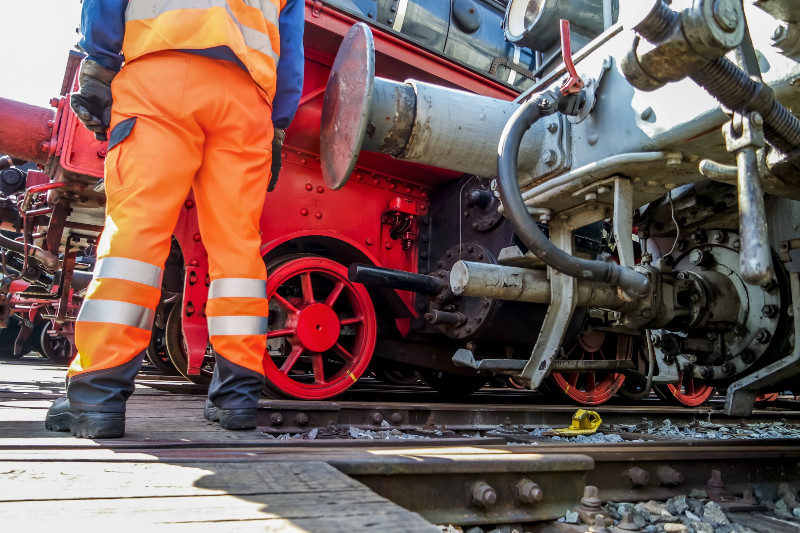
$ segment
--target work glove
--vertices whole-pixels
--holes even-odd
[[[272,146],[272,154],[271,177],[269,182],[267,191],[270,192],[274,190],[277,184],[279,173],[281,169],[282,161],[281,157],[282,153],[282,147],[285,136],[285,131],[277,128],[274,131],[274,136]]]
[[[111,83],[116,73],[91,60],[84,60],[81,65],[79,80],[80,87],[79,92],[72,94],[70,100],[71,107],[78,118],[88,130],[94,132],[96,140],[107,141],[106,133],[110,125],[112,101]]]

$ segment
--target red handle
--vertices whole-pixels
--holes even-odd
[[[584,82],[578,75],[571,56],[571,48],[570,25],[569,21],[565,19],[561,19],[560,23],[561,43],[561,50],[563,59],[568,75],[567,80],[561,85],[560,90],[564,96],[571,94],[578,93],[584,86]]]

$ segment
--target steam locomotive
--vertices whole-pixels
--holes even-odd
[[[620,391],[634,399],[655,391],[686,405],[698,405],[715,389],[725,392],[727,414],[748,415],[758,393],[797,388],[800,322],[799,232],[800,122],[791,111],[800,98],[800,7],[790,0],[460,0],[306,0],[306,81],[298,115],[287,134],[279,186],[264,199],[262,254],[267,265],[270,312],[269,350],[264,359],[268,395],[319,400],[342,393],[367,371],[420,373],[428,383],[451,398],[478,390],[492,374],[533,389],[550,388],[584,405],[598,405]],[[67,104],[79,57],[72,55],[54,111],[0,99],[0,152],[40,164],[39,171],[27,171],[26,191],[4,195],[3,220],[20,230],[21,238],[0,237],[5,253],[1,320],[23,309],[42,308],[55,336],[67,338],[88,279],[92,246],[102,228],[104,195],[101,169],[106,147],[82,128]],[[214,362],[203,312],[208,290],[207,264],[191,195],[176,226],[148,358],[165,366],[169,361],[191,381],[208,382]],[[23,290],[10,290],[15,278],[30,284]]]

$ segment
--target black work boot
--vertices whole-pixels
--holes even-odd
[[[45,421],[45,427],[52,431],[70,431],[72,435],[81,438],[118,438],[123,436],[125,431],[125,414],[121,412],[108,412],[86,411],[71,407],[69,401],[65,396],[56,400],[49,409]]]
[[[207,399],[204,408],[204,415],[205,419],[213,422],[218,422],[223,429],[234,430],[248,430],[256,428],[256,408],[245,408],[225,409],[215,406],[211,401]]]

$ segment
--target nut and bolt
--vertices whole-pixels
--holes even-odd
[[[303,413],[297,413],[294,418],[294,421],[297,426],[302,427],[308,424],[309,420],[309,418],[307,414]]]
[[[725,484],[722,478],[721,471],[717,470],[711,470],[711,478],[707,482],[707,487],[714,489],[725,489]]]
[[[629,511],[625,511],[622,515],[621,521],[617,524],[617,528],[627,531],[639,531],[642,529],[636,524],[633,512]]]
[[[771,318],[777,315],[778,311],[778,309],[776,305],[769,304],[763,306],[761,311],[763,316],[768,317],[766,318]]]
[[[557,123],[553,122],[552,122],[547,125],[547,131],[551,133],[555,133],[558,131],[559,127]]]
[[[585,201],[593,201],[597,200],[597,193],[587,193],[585,196]]]
[[[723,232],[721,231],[717,231],[712,234],[712,241],[717,244],[721,243],[725,240],[726,236],[727,235]]]
[[[380,425],[384,418],[382,414],[378,412],[374,412],[369,415],[369,421],[374,425]]]
[[[727,375],[731,375],[731,374],[735,373],[736,369],[735,364],[729,361],[723,364],[721,368],[722,372]]]
[[[658,471],[659,480],[661,484],[668,487],[672,487],[680,485],[685,482],[685,476],[681,473],[669,466],[663,466]]]
[[[580,500],[581,505],[587,509],[595,509],[600,510],[602,502],[599,497],[599,489],[595,486],[587,485],[584,490],[584,495]]]
[[[403,418],[402,414],[398,412],[395,412],[390,415],[390,422],[395,425],[399,425],[403,422]]]
[[[755,497],[753,490],[748,489],[744,489],[742,498],[739,501],[739,503],[750,505],[756,505],[759,503]]]
[[[762,328],[758,330],[755,336],[756,341],[762,344],[767,344],[771,338],[771,333],[767,330]]]
[[[639,488],[648,486],[650,482],[650,475],[648,471],[635,466],[622,473],[622,476],[626,483],[632,488]]]
[[[610,531],[606,526],[606,522],[605,517],[601,514],[596,514],[594,517],[594,523],[587,529],[591,533],[607,533]]]
[[[648,107],[643,110],[642,110],[640,114],[640,118],[645,121],[651,118],[653,114],[653,110],[652,107]]]
[[[776,280],[772,279],[762,285],[761,286],[762,290],[766,291],[767,292],[772,292],[777,286]]]
[[[740,251],[741,249],[741,241],[739,240],[735,240],[733,243],[733,247],[735,251]]]
[[[699,248],[695,248],[690,252],[689,257],[689,261],[694,265],[699,266],[704,264],[708,262],[709,256],[706,252]]]
[[[730,33],[736,31],[738,24],[738,15],[736,7],[732,0],[715,0],[713,8],[713,13],[714,19],[725,32]]]
[[[280,426],[283,422],[283,417],[282,413],[274,412],[270,414],[269,418],[269,422],[270,426]]]
[[[497,500],[497,494],[494,488],[493,488],[487,483],[483,481],[476,481],[470,489],[470,504],[482,507],[489,507],[494,505]]]
[[[709,379],[713,378],[714,374],[714,370],[712,367],[708,366],[703,366],[702,368],[701,366],[699,371],[701,376],[705,379]]]
[[[557,160],[557,155],[555,151],[551,149],[546,149],[548,150],[543,151],[541,158],[542,162],[548,166],[554,166]]]
[[[692,241],[696,242],[697,243],[704,242],[706,239],[706,233],[703,231],[695,231],[691,236]]]
[[[530,504],[540,502],[543,498],[543,493],[538,484],[528,479],[522,479],[517,484],[515,488],[515,493],[517,498],[521,503]]]

